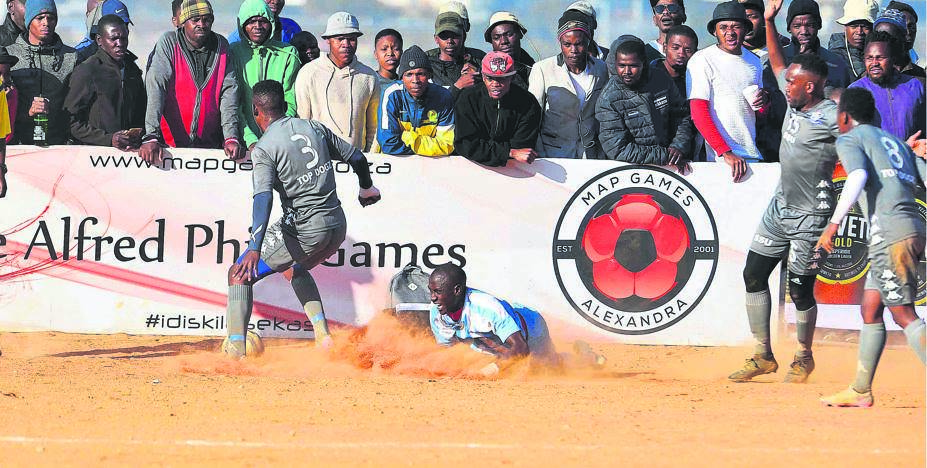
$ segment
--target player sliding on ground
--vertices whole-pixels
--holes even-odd
[[[453,264],[445,264],[437,267],[429,277],[429,287],[432,303],[429,320],[431,330],[438,344],[448,346],[460,343],[468,343],[477,351],[493,355],[504,361],[531,356],[544,364],[558,366],[565,364],[565,360],[570,359],[570,355],[558,355],[551,340],[545,320],[538,312],[522,305],[505,301],[479,290],[467,287],[465,271]],[[605,358],[593,352],[586,343],[578,342],[573,346],[583,364],[600,367],[605,364]],[[485,374],[493,374],[499,371],[498,365],[494,363],[481,370]]]
[[[349,163],[358,177],[360,187],[359,202],[363,207],[380,201],[380,193],[373,185],[365,156],[357,149],[335,135],[323,125],[315,121],[287,117],[283,88],[279,82],[267,80],[256,84],[253,89],[253,109],[255,120],[264,134],[252,149],[254,195],[252,235],[247,250],[228,271],[229,289],[227,311],[229,355],[240,358],[245,355],[245,336],[252,308],[252,285],[264,277],[293,267],[292,286],[313,326],[316,344],[330,346],[331,340],[318,289],[309,271],[337,251],[346,234],[346,221],[336,190],[332,158]],[[268,227],[273,199],[272,190],[279,192],[283,210],[283,218]]]
[[[816,244],[828,252],[834,250],[833,237],[851,206],[865,189],[870,227],[868,240],[870,267],[866,281],[861,312],[864,323],[860,332],[856,378],[848,389],[820,400],[829,406],[847,406],[870,407],[873,403],[871,384],[886,341],[886,330],[883,319],[884,306],[888,306],[894,320],[902,328],[909,344],[925,364],[925,321],[916,315],[914,305],[917,288],[916,266],[924,259],[925,224],[915,199],[917,185],[923,186],[927,175],[924,160],[917,158],[905,142],[873,125],[876,112],[872,95],[864,88],[850,88],[843,92],[839,105],[838,122],[841,134],[837,141],[837,151],[847,174],[845,185],[830,223]]]
[[[797,310],[796,334],[799,346],[785,379],[789,383],[805,383],[815,366],[811,348],[816,325],[817,307],[813,291],[816,277],[822,259],[815,255],[813,247],[833,211],[834,201],[831,181],[837,158],[834,144],[838,134],[835,102],[824,98],[824,87],[828,72],[828,64],[816,54],[799,54],[786,66],[774,21],[782,0],[771,2],[765,13],[769,63],[788,102],[787,114],[784,120],[780,147],[781,177],[779,185],[763,216],[751,244],[743,274],[746,290],[746,308],[750,329],[757,342],[753,357],[747,360],[743,368],[728,376],[733,381],[748,381],[757,376],[777,371],[778,364],[773,355],[770,340],[771,300],[767,278],[788,251],[787,263],[789,294]]]

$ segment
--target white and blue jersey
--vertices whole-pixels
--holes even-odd
[[[440,314],[436,305],[431,306],[429,323],[438,345],[447,346],[463,342],[470,342],[472,347],[478,351],[485,352],[471,341],[475,338],[488,338],[497,340],[502,344],[515,333],[521,333],[528,345],[529,353],[534,356],[543,356],[552,355],[554,351],[545,320],[537,311],[516,303],[511,304],[474,288],[468,288],[459,321],[453,321],[449,316]]]

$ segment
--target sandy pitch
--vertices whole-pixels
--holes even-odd
[[[816,348],[817,369],[807,385],[780,384],[791,357],[792,343],[776,346],[780,372],[746,384],[729,383],[725,378],[749,354],[749,349],[608,345],[594,346],[610,359],[604,371],[572,370],[560,373],[518,365],[489,381],[474,372],[485,362],[465,349],[437,350],[424,338],[408,336],[390,321],[381,319],[366,333],[341,334],[333,351],[323,352],[302,341],[268,340],[264,357],[234,363],[216,354],[221,340],[190,337],[93,336],[46,333],[0,334],[0,466],[70,465],[382,465],[649,466],[925,466],[925,369],[907,347],[885,350],[875,383],[876,407],[869,409],[824,408],[816,399],[846,387],[855,368],[856,345],[823,345]]]

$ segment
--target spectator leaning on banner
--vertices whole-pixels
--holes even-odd
[[[609,50],[596,43],[594,36],[595,30],[597,29],[596,12],[595,8],[586,0],[579,0],[569,5],[566,10],[580,13],[584,17],[580,20],[590,26],[590,43],[588,49],[588,53],[594,58],[605,61]]]
[[[285,5],[285,0],[264,0],[272,12],[274,33],[271,37],[273,40],[289,44],[293,36],[301,31],[301,27],[293,19],[281,17],[280,14]],[[229,44],[232,44],[240,41],[242,37],[237,27],[228,37]]]
[[[515,73],[514,62],[510,56],[502,52],[491,52],[483,58],[481,69],[484,79],[482,85],[469,88],[461,92],[456,104],[456,115],[455,146],[459,155],[488,166],[505,166],[510,158],[529,163],[533,162],[537,155],[535,148],[538,136],[541,117],[541,110],[534,96],[526,90],[512,85],[512,77]]]
[[[653,12],[653,23],[656,27],[658,31],[658,37],[647,44],[646,49],[646,66],[652,61],[664,57],[663,53],[666,34],[672,27],[684,24],[687,19],[685,9],[684,0],[650,0],[650,4]]]
[[[925,106],[925,93],[923,83],[913,76],[905,75],[897,71],[895,61],[903,52],[903,45],[892,36],[882,31],[876,31],[868,37],[865,52],[867,75],[849,86],[852,88],[865,88],[873,95],[877,112],[874,124],[901,140],[906,140],[918,131],[925,136],[925,114],[927,110]]]
[[[484,38],[491,46],[492,50],[506,53],[513,57],[515,64],[516,74],[513,79],[513,84],[528,90],[528,79],[535,61],[521,46],[521,41],[527,30],[513,13],[505,11],[501,11],[493,14],[490,18],[489,25],[484,34]]]
[[[26,0],[7,0],[6,3],[8,11],[6,18],[2,26],[0,26],[0,46],[7,46],[15,42],[17,37],[21,35],[25,32],[25,25],[24,21]]]
[[[99,20],[98,29],[94,35],[98,44],[97,52],[75,68],[71,83],[81,83],[81,86],[71,86],[63,106],[70,120],[70,130],[74,139],[84,144],[100,146],[110,146],[123,150],[136,149],[140,146],[145,117],[147,98],[141,71],[135,63],[137,57],[128,50],[129,32],[126,23],[118,15],[106,15]]]
[[[706,142],[706,156],[709,161],[722,160],[731,167],[733,180],[738,183],[747,173],[747,161],[756,162],[764,160],[757,147],[755,130],[756,110],[768,104],[768,95],[759,88],[762,84],[762,63],[758,57],[742,48],[743,38],[752,25],[746,17],[744,6],[733,0],[716,5],[707,29],[717,40],[717,44],[696,52],[688,63],[687,72],[687,92],[690,103],[692,120]],[[752,94],[752,102],[743,94],[747,88],[760,90]]]
[[[239,141],[239,87],[226,39],[211,30],[214,19],[212,5],[206,0],[183,0],[179,16],[180,29],[163,34],[155,46],[150,67],[146,74],[146,86],[148,97],[145,124],[146,135],[138,155],[148,162],[160,159],[162,143],[170,147],[223,148],[228,157],[239,160],[245,153]]]
[[[433,73],[432,79],[434,83],[448,88],[456,100],[461,90],[471,87],[480,82],[480,64],[485,53],[479,50],[466,47],[465,42],[469,23],[457,13],[450,11],[438,14],[435,24],[435,42],[439,47],[426,51],[432,63]]]
[[[787,28],[791,36],[791,42],[784,50],[787,65],[791,63],[792,57],[798,54],[813,53],[819,56],[827,62],[829,67],[829,74],[826,82],[825,97],[833,90],[837,88],[846,88],[853,80],[849,65],[843,58],[821,46],[818,34],[822,26],[822,20],[818,3],[814,0],[792,0],[787,11]]]
[[[381,153],[397,155],[415,154],[425,156],[449,156],[454,150],[455,119],[453,98],[448,90],[429,81],[431,74],[431,66],[429,58],[423,50],[417,46],[412,46],[402,54],[399,66],[401,81],[387,87],[380,107],[379,124],[377,135]]]
[[[301,64],[306,64],[320,57],[320,51],[318,42],[316,38],[311,32],[305,31],[301,31],[293,36],[289,42],[293,46],[297,49]]]
[[[596,106],[596,116],[600,123],[600,138],[605,158],[638,164],[673,165],[683,170],[688,164],[694,133],[685,98],[666,74],[651,74],[644,62],[646,55],[644,42],[635,36],[626,35],[619,38],[616,47],[608,53],[615,58],[617,70],[608,82]]]
[[[537,146],[538,157],[551,158],[601,159],[601,148],[598,142],[599,125],[595,116],[596,103],[608,80],[608,73],[604,62],[590,56],[587,49],[590,44],[590,26],[580,20],[587,18],[574,11],[566,10],[558,22],[558,39],[561,51],[558,55],[544,59],[533,67],[529,82],[529,90],[537,100],[543,113],[540,134]]]
[[[287,105],[286,116],[296,116],[296,101],[294,85],[297,74],[301,66],[296,49],[291,45],[272,39],[274,25],[272,11],[263,0],[245,0],[240,7],[237,20],[242,40],[230,45],[230,54],[234,65],[240,91],[239,116],[242,137],[247,148],[251,149],[263,133],[255,121],[251,104],[252,87],[258,82],[268,79],[281,83]]]
[[[376,72],[356,58],[358,38],[362,34],[356,17],[346,12],[337,12],[328,18],[326,30],[321,37],[328,42],[330,51],[326,56],[307,64],[300,69],[295,83],[298,117],[319,121],[337,135],[363,151],[369,151],[376,136],[378,106],[381,92]]]
[[[88,27],[88,36],[83,39],[75,48],[78,53],[78,63],[81,63],[88,58],[94,55],[98,48],[96,37],[98,33],[98,23],[103,16],[110,15],[115,15],[122,19],[126,25],[133,24],[130,18],[128,9],[125,4],[118,0],[105,0],[100,2],[91,10],[87,13]]]
[[[865,74],[865,66],[863,55],[867,35],[872,32],[873,24],[878,16],[879,10],[879,3],[875,0],[847,0],[843,8],[844,14],[835,21],[843,27],[845,31],[832,34],[828,44],[828,48],[843,59],[850,65],[849,69],[853,76],[854,81]]]
[[[69,138],[69,121],[62,109],[63,103],[68,91],[67,86],[76,63],[77,54],[73,48],[64,45],[55,31],[58,19],[56,6],[53,0],[27,0],[25,17],[28,31],[17,38],[15,42],[7,47],[8,53],[18,58],[18,63],[11,68],[11,78],[15,82],[18,92],[18,104],[12,144],[34,144],[34,115],[41,113],[48,115],[48,126],[46,140],[48,144],[65,144]]]

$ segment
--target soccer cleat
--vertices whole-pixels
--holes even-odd
[[[819,400],[827,406],[834,407],[871,407],[874,402],[873,396],[871,391],[863,393],[858,392],[851,386],[844,390],[833,395],[825,397],[821,397]]]
[[[813,356],[810,355],[802,357],[796,355],[784,380],[784,383],[805,383],[815,367]]]
[[[728,376],[729,379],[736,382],[746,382],[757,376],[770,373],[775,373],[778,369],[778,363],[772,355],[768,360],[760,355],[755,355],[751,358],[746,360],[743,368]]]

